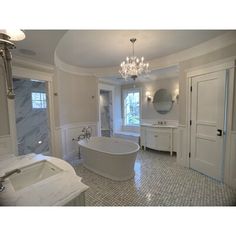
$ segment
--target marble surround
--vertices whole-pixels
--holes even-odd
[[[16,95],[15,100],[16,130],[17,128],[18,155],[23,155],[34,152],[35,153],[49,153],[49,137],[48,116],[47,109],[32,109],[32,103],[31,92],[46,92],[46,86],[44,82],[38,82],[29,80],[19,79],[14,79],[14,90]],[[42,140],[41,144],[37,143]]]
[[[140,150],[137,157],[135,165],[135,178],[125,181],[114,181],[98,175],[86,169],[82,164],[82,160],[78,160],[77,158],[71,159],[70,162],[74,167],[77,174],[83,178],[83,182],[90,187],[86,193],[86,205],[89,206],[236,206],[236,190],[231,189],[230,187],[191,169],[180,166],[176,161],[176,156],[171,156],[166,152],[161,152],[149,150],[146,151]]]

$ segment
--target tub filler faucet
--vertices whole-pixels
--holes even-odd
[[[2,192],[5,188],[2,183],[4,182],[6,178],[7,178],[15,173],[19,173],[22,171],[19,169],[15,169],[11,171],[5,173],[5,175],[1,176],[0,179],[0,192]]]
[[[85,139],[85,135],[84,134],[80,134],[77,139],[78,139],[78,141]]]
[[[88,140],[89,140],[92,134],[92,129],[89,125],[88,127],[84,127],[82,130],[82,132],[85,136],[85,139]]]

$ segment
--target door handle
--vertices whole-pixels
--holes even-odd
[[[217,129],[217,136],[222,136],[222,130],[221,129]]]

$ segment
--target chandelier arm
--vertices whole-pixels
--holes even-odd
[[[144,59],[145,58],[141,57],[141,60],[137,57],[134,56],[134,43],[136,42],[136,38],[131,38],[130,41],[132,44],[132,48],[133,56],[129,58],[127,56],[127,60],[121,63],[121,70],[119,71],[122,76],[125,80],[129,77],[133,79],[134,80],[140,75],[149,73],[150,72],[148,69],[149,65],[148,63],[144,63]]]

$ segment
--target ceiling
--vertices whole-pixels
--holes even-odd
[[[71,30],[67,32],[59,43],[56,50],[58,57],[64,62],[68,64],[85,68],[91,68],[110,67],[119,65],[128,56],[132,54],[132,45],[129,39],[134,37],[138,39],[135,45],[135,56],[144,56],[145,60],[150,60],[169,55],[194,46],[226,32],[225,31],[205,30],[134,30],[136,31],[128,30]]]
[[[119,66],[124,59],[132,53],[132,45],[129,40],[132,37],[138,38],[135,44],[135,55],[140,56],[144,56],[146,61],[169,55],[194,46],[227,32],[223,30],[67,30],[25,30],[26,37],[25,40],[16,42],[17,49],[13,50],[13,55],[23,56],[45,63],[53,65],[54,63],[54,55],[55,51],[58,58],[65,63],[84,68],[97,68]]]
[[[24,30],[26,36],[24,40],[15,42],[16,46],[16,50],[12,50],[13,56],[15,55],[20,56],[26,57],[40,62],[43,63],[54,65],[54,53],[57,45],[59,41],[62,37],[67,31],[65,30]]]

